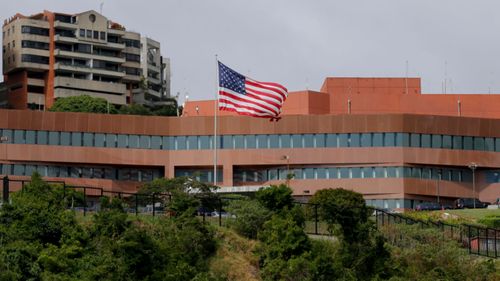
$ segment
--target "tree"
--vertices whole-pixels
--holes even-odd
[[[50,111],[59,112],[78,112],[101,113],[109,113],[113,114],[117,113],[117,110],[113,104],[108,103],[105,99],[101,98],[93,97],[86,95],[81,95],[79,96],[75,96],[58,98],[54,103],[50,109]]]
[[[294,204],[294,200],[292,196],[293,191],[285,184],[281,184],[278,186],[272,185],[268,188],[263,188],[259,189],[256,193],[256,198],[263,206],[272,211],[278,212],[286,208],[288,209],[292,209]]]
[[[236,217],[232,218],[229,222],[230,227],[234,229],[237,233],[251,239],[256,239],[258,234],[262,228],[264,223],[270,218],[271,212],[257,201],[248,199],[241,199],[237,200],[231,200],[227,208],[228,211]]]
[[[142,105],[138,104],[132,104],[130,105],[123,105],[118,112],[119,114],[130,115],[143,115],[147,116],[149,115],[153,115],[153,113],[146,107]]]

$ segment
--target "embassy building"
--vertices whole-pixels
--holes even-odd
[[[413,208],[421,201],[439,201],[449,204],[455,199],[465,197],[477,197],[484,201],[493,202],[500,194],[500,95],[478,94],[421,94],[420,78],[327,78],[320,91],[291,92],[283,108],[282,119],[276,122],[224,112],[218,112],[217,151],[218,159],[217,178],[222,192],[252,192],[263,186],[286,182],[288,173],[295,175],[289,182],[296,196],[311,196],[319,189],[341,187],[362,193],[369,204],[385,208]],[[0,145],[0,172],[12,178],[26,179],[36,170],[49,180],[63,180],[69,184],[103,187],[113,191],[135,192],[140,185],[159,177],[189,176],[205,182],[213,182],[214,101],[189,101],[181,117],[163,117],[46,112],[19,110],[0,110],[0,133],[3,141]]]

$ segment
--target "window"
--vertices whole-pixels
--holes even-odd
[[[382,147],[383,145],[383,140],[384,136],[383,133],[373,133],[373,141],[372,145],[375,147]]]
[[[349,146],[352,147],[360,147],[360,134],[356,133],[351,133],[350,136]]]
[[[292,144],[292,148],[301,148],[303,147],[302,140],[302,135],[298,134],[294,134],[292,135],[291,136]]]
[[[314,146],[314,135],[312,134],[305,134],[304,136],[303,134],[304,142],[304,147],[309,148],[313,148]]]
[[[410,136],[410,141],[411,147],[421,147],[420,140],[420,134],[414,133],[413,132]]]
[[[484,138],[480,137],[474,137],[474,150],[478,150],[482,151],[486,149],[485,148]]]
[[[36,131],[28,130],[30,131],[26,131],[26,144],[34,144],[38,143],[35,141],[37,140],[36,137]]]
[[[48,136],[48,132],[46,131],[38,131],[37,134],[37,144],[42,145],[46,145],[47,143]]]
[[[184,136],[177,136],[176,138],[175,136],[176,144],[176,149],[179,150],[185,150],[187,146],[186,145],[186,137]]]
[[[86,37],[88,38],[92,38],[92,30],[86,30]]]
[[[362,134],[361,135],[361,147],[371,147],[372,145],[372,137],[370,133],[364,133]]]
[[[27,40],[22,40],[21,43],[21,47],[24,48],[28,48],[45,50],[49,50],[49,44],[44,42],[33,41]]]
[[[140,148],[144,149],[148,149],[150,148],[150,144],[151,138],[150,136],[141,135],[140,138]]]
[[[79,43],[81,44],[75,44],[74,46],[74,50],[75,52],[84,53],[91,53],[91,45],[89,44],[83,44]]]
[[[236,135],[233,137],[234,141],[235,149],[244,149],[245,147],[245,139],[243,135]]]
[[[406,133],[396,133],[396,146],[409,147],[410,145],[410,134]]]
[[[325,147],[325,134],[316,134],[315,137],[315,147]]]
[[[494,142],[494,138],[485,138],[484,141],[484,150],[489,151],[495,151]]]
[[[22,54],[21,57],[22,62],[36,63],[41,64],[49,64],[49,58],[44,56],[33,55],[27,54]]]
[[[99,39],[99,31],[93,31],[93,38],[95,39]]]
[[[279,139],[279,135],[269,135],[269,142],[270,148],[279,148],[280,146]]]
[[[137,135],[129,135],[128,140],[128,147],[131,148],[139,148],[139,136]]]
[[[140,55],[125,53],[124,52],[126,61],[136,62],[140,62]]]
[[[208,136],[200,136],[199,139],[200,145],[200,149],[209,149],[211,148],[211,144],[210,137]]]
[[[375,177],[378,178],[385,178],[386,176],[385,170],[384,167],[375,167]]]
[[[115,134],[106,134],[105,141],[106,139],[106,147],[111,148],[112,148],[116,147],[117,137],[117,135]]]
[[[14,130],[14,143],[17,144],[25,144],[25,131],[23,130]]]
[[[61,140],[61,142],[60,144],[64,146],[70,146],[71,144],[71,133],[67,132],[61,132],[60,136]]]
[[[106,40],[106,32],[100,32],[100,40]]]
[[[446,135],[445,134],[442,138],[442,148],[447,149],[452,149],[453,144],[452,140],[452,136]]]
[[[472,137],[467,136],[463,137],[463,149],[468,150],[472,150],[474,146],[473,143],[473,137]]]
[[[121,134],[117,136],[117,147],[120,148],[126,148],[128,145],[128,137],[127,135],[123,135]]]
[[[36,27],[30,26],[22,26],[21,31],[23,33],[27,34],[31,34],[45,36],[49,36],[49,29]]]
[[[124,42],[126,47],[129,47],[140,48],[140,42],[139,40],[123,39],[123,43]]]
[[[93,133],[83,133],[83,146],[90,147],[94,146],[94,138]]]
[[[71,140],[72,146],[82,146],[82,133],[78,132],[74,132],[72,133],[71,134]]]
[[[233,147],[233,140],[231,135],[226,135],[222,136],[222,148],[225,149],[232,149]]]
[[[97,147],[104,147],[105,145],[105,134],[97,133],[94,136],[94,146]]]
[[[188,136],[187,139],[187,149],[193,150],[197,150],[198,148],[198,137],[196,136]]]
[[[152,136],[151,139],[151,148],[154,149],[160,149],[161,147],[162,141],[162,137],[158,136]]]
[[[329,147],[338,147],[338,142],[337,135],[335,134],[327,134],[326,137],[326,146]]]
[[[348,139],[348,134],[338,134],[338,141],[339,147],[348,147],[349,137]]]
[[[442,146],[442,136],[440,135],[432,135],[432,148],[441,148]]]
[[[318,179],[325,179],[326,177],[326,168],[317,168],[316,170],[316,174]]]
[[[373,167],[363,167],[362,170],[362,177],[365,178],[373,178],[374,176],[374,171]]]
[[[81,37],[85,37],[85,29],[79,29],[79,36]]]
[[[339,173],[337,168],[328,168],[328,173],[329,179],[335,179],[339,178]]]
[[[264,148],[268,148],[268,140],[267,135],[258,135],[257,138],[257,148],[261,148],[260,149]]]
[[[463,148],[463,137],[461,136],[454,136],[452,137],[453,143],[453,149],[458,149],[462,150]]]
[[[61,133],[52,131],[50,132],[49,133],[48,139],[49,141],[49,145],[59,145],[59,134]]]

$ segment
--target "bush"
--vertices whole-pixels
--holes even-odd
[[[228,212],[235,216],[235,217],[229,220],[229,226],[233,229],[239,234],[251,239],[256,239],[259,232],[262,228],[264,223],[271,217],[271,212],[262,206],[258,201],[252,200],[247,200],[243,199],[241,200],[232,200],[227,208]]]
[[[477,221],[479,223],[491,228],[495,228],[500,229],[500,215],[489,215],[484,218]]]
[[[268,188],[262,188],[257,191],[256,196],[257,200],[265,207],[271,211],[278,212],[286,208],[289,209],[293,208],[294,202],[292,195],[293,191],[285,184],[282,184],[278,186],[272,185]]]

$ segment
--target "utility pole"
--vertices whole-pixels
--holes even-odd
[[[476,206],[476,201],[475,184],[475,171],[479,165],[474,162],[471,162],[468,166],[472,171],[472,178],[473,196],[473,207],[475,210]]]

